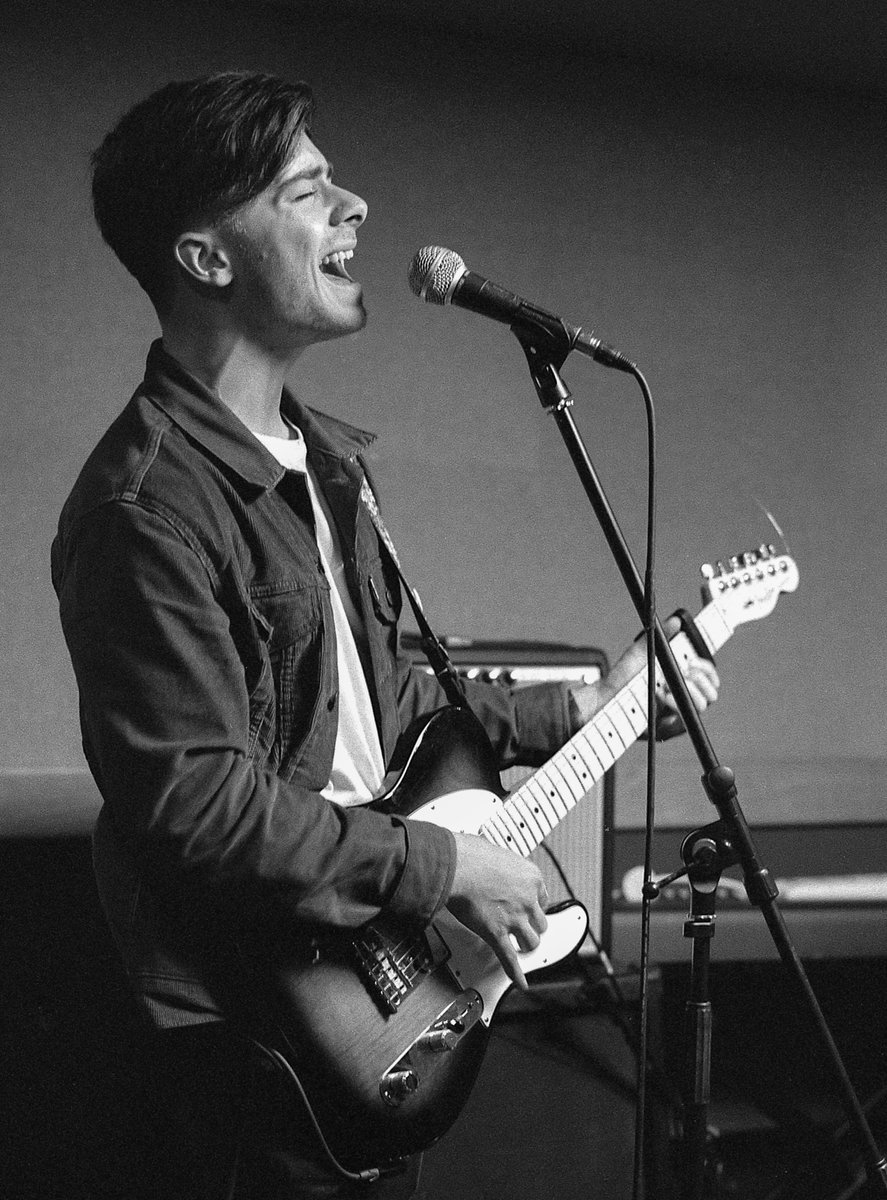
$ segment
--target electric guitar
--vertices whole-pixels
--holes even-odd
[[[417,933],[376,922],[342,936],[314,941],[310,954],[296,953],[285,933],[262,948],[273,1056],[291,1074],[328,1149],[349,1170],[383,1167],[432,1144],[450,1127],[463,1107],[480,1067],[492,1016],[511,983],[490,948],[443,909],[431,926]],[[511,795],[504,795],[493,750],[479,722],[465,709],[443,708],[424,721],[394,782],[372,806],[482,837],[527,857],[647,728],[647,673],[645,668],[595,715],[593,719]],[[712,655],[727,641],[738,625],[769,615],[781,594],[798,588],[798,571],[792,559],[763,546],[759,551],[732,558],[728,566],[702,567],[705,606],[695,619],[695,626]],[[525,974],[556,964],[577,949],[586,936],[588,917],[580,903],[568,902],[552,910],[538,949],[519,955]],[[670,642],[680,667],[692,654],[689,637],[681,631]]]

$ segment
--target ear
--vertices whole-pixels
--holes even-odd
[[[177,261],[191,279],[205,285],[220,287],[228,286],[233,278],[232,266],[226,251],[212,231],[189,231],[180,235],[175,244],[174,252]]]

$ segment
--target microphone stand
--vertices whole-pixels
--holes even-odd
[[[733,771],[719,763],[658,618],[653,622],[656,657],[703,770],[702,784],[721,819],[685,839],[683,850],[693,890],[693,911],[684,932],[693,939],[691,995],[687,1011],[687,1026],[691,1037],[685,1083],[687,1118],[685,1126],[685,1200],[703,1200],[710,1052],[711,1009],[707,989],[710,939],[713,933],[716,888],[721,866],[740,864],[749,901],[760,909],[775,946],[810,1013],[829,1062],[848,1120],[858,1139],[871,1196],[887,1196],[887,1161],[880,1151],[800,959],[792,943],[777,901],[778,890],[767,868],[761,863],[740,804]],[[511,328],[525,352],[536,391],[544,409],[554,417],[641,622],[647,621],[643,582],[571,414],[571,394],[558,373],[575,341],[564,327],[561,333],[518,318]],[[638,369],[625,358],[619,365],[643,381]]]

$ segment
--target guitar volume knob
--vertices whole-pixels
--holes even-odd
[[[453,1029],[439,1029],[427,1032],[419,1040],[418,1045],[420,1049],[436,1053],[453,1051],[459,1043],[460,1035]]]
[[[385,1075],[380,1086],[380,1090],[383,1100],[390,1105],[397,1106],[418,1090],[419,1078],[414,1070],[407,1068],[392,1071]]]

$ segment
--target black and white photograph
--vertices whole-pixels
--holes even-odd
[[[0,1196],[5,1200],[843,1200],[887,1197],[887,569],[882,529],[887,498],[887,9],[875,2],[643,0],[6,0],[0,49],[3,240],[0,647]]]

